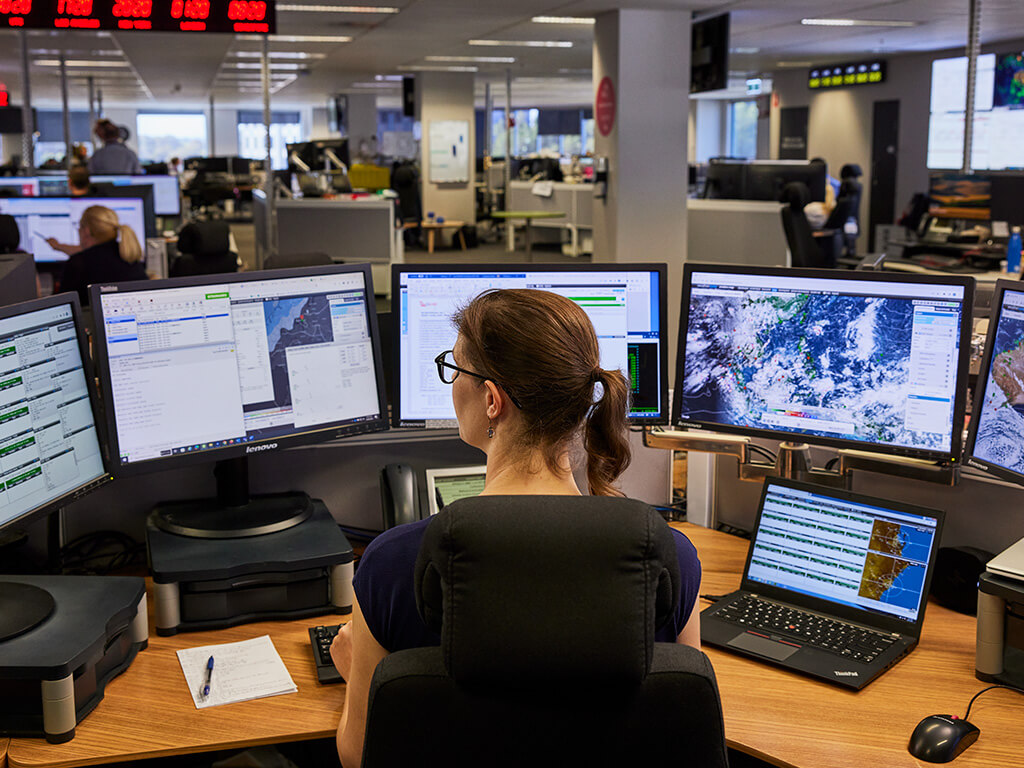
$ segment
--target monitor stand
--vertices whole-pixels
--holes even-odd
[[[48,590],[33,585],[9,582],[0,582],[0,642],[4,641],[27,632],[40,624],[52,614],[56,606],[55,600]]]
[[[219,461],[215,464],[214,471],[217,487],[217,497],[213,498],[166,502],[156,505],[150,517],[152,524],[161,530],[186,537],[210,539],[227,539],[257,536],[286,530],[299,524],[309,518],[314,508],[308,494],[296,492],[251,496],[249,492],[248,461],[246,456]]]

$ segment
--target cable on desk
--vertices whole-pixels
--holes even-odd
[[[732,526],[725,523],[717,523],[716,530],[735,536],[746,539],[751,539],[751,532],[747,530]]]
[[[753,443],[749,443],[747,447],[750,451],[758,454],[768,459],[773,465],[777,460],[777,455],[768,449]]]
[[[726,597],[726,595],[699,594],[699,598],[709,602],[714,603]]]
[[[984,693],[991,690],[1000,688],[1014,691],[1019,693],[1024,694],[1024,689],[1013,686],[1001,684],[997,684],[988,687],[975,694],[970,701],[965,714],[962,720],[968,720],[971,708],[976,699]]]

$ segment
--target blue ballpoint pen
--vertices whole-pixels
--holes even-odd
[[[204,698],[208,696],[210,692],[210,687],[214,662],[214,658],[212,655],[207,662],[204,683],[202,691],[202,695]]]

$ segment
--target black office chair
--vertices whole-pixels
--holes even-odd
[[[237,272],[237,253],[230,250],[230,232],[228,224],[222,221],[189,222],[179,233],[177,247],[180,254],[169,267],[169,276],[174,277]]]
[[[607,497],[487,496],[455,501],[436,516],[425,533],[415,571],[416,601],[423,620],[441,635],[441,646],[394,652],[380,662],[371,681],[362,768],[456,766],[676,765],[715,768],[727,766],[721,706],[713,670],[705,654],[688,646],[654,642],[655,629],[669,618],[677,599],[679,576],[673,536],[657,512],[641,502]]]
[[[394,165],[391,176],[392,188],[398,195],[398,214],[403,225],[414,225],[404,231],[404,240],[406,245],[417,245],[420,237],[420,223],[423,219],[423,215],[420,192],[419,175],[414,165],[410,163],[403,163]]]
[[[783,227],[791,256],[791,267],[830,267],[835,265],[834,254],[829,259],[829,253],[834,250],[833,244],[829,244],[829,248],[825,250],[820,246],[807,219],[804,209],[811,197],[806,185],[801,182],[789,182],[783,188],[780,200],[787,204],[781,211]]]
[[[0,214],[0,254],[8,254],[20,252],[20,233],[15,218],[7,214]]]
[[[856,250],[856,242],[860,229],[860,220],[859,213],[863,190],[863,186],[858,179],[863,175],[861,167],[856,164],[847,164],[842,166],[840,173],[841,180],[838,198],[849,197],[853,199],[852,212],[850,217],[855,225],[856,233],[847,233],[843,228],[843,240],[848,254],[854,254]]]

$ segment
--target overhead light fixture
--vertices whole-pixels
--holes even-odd
[[[504,57],[496,56],[492,57],[484,56],[425,56],[424,61],[441,62],[457,62],[480,63],[513,63],[517,60],[513,57]]]
[[[297,71],[305,69],[305,65],[299,63],[289,62],[270,62],[270,69],[280,71]],[[252,62],[229,62],[223,66],[228,69],[247,70],[260,70],[262,67],[262,63]]]
[[[557,70],[559,74],[576,75],[592,75],[592,70],[588,68],[561,68]]]
[[[275,42],[298,43],[340,43],[351,42],[352,37],[345,35],[279,35],[275,34],[270,36],[270,40]],[[265,37],[257,35],[237,35],[235,39],[247,41],[262,41]]]
[[[760,52],[760,48],[756,47],[737,47],[735,48],[730,48],[729,51],[730,53],[741,54],[755,54]]]
[[[304,60],[314,59],[315,60],[325,59],[328,54],[320,53],[273,51],[268,54],[271,59],[281,59]],[[231,57],[246,58],[262,58],[262,52],[258,51],[237,51],[227,54]]]
[[[358,82],[356,83],[352,83],[347,87],[354,88],[377,89],[394,89],[399,87],[398,83],[383,82]]]
[[[68,67],[126,68],[130,67],[129,63],[125,61],[93,60],[65,60],[64,64]],[[33,62],[35,65],[49,67],[59,67],[61,63],[59,59],[38,59]]]
[[[920,22],[907,21],[863,20],[844,18],[805,18],[800,20],[802,25],[813,26],[827,26],[850,27],[860,26],[865,27],[911,27],[918,26]]]
[[[472,46],[505,47],[557,48],[572,48],[574,44],[570,41],[530,41],[479,39],[471,39],[467,43]]]
[[[574,17],[552,16],[535,16],[530,20],[535,23],[573,25],[593,25],[597,20],[593,17]]]
[[[277,11],[302,12],[339,13],[362,14],[398,14],[401,9],[396,7],[382,6],[339,6],[315,4],[277,4]]]
[[[409,71],[438,72],[477,72],[478,68],[474,66],[445,66],[413,65],[402,68]]]
[[[403,82],[403,76],[399,75],[386,75],[378,74],[374,76],[374,80],[378,82]]]
[[[814,63],[810,61],[797,61],[781,62],[776,62],[776,68],[784,69],[787,68],[801,68],[813,66]]]

